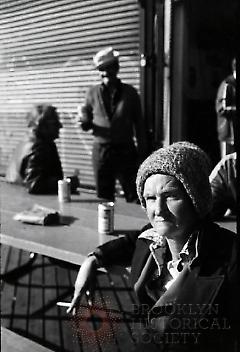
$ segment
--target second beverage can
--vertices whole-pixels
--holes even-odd
[[[59,180],[58,183],[58,196],[59,202],[70,202],[71,200],[71,180],[70,178],[66,178],[62,180]]]
[[[105,202],[107,203],[102,203],[98,205],[98,232],[102,234],[112,234],[114,230],[114,203],[112,202]]]

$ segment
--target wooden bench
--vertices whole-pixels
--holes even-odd
[[[1,327],[1,351],[4,352],[34,352],[47,352],[52,351],[28,339],[17,334],[10,330],[3,327]]]

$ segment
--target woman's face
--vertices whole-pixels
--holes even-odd
[[[190,199],[181,183],[176,178],[172,176],[160,174],[152,175],[145,182],[143,195],[146,203],[146,209],[149,220],[151,224],[157,233],[164,236],[169,239],[182,240],[189,237],[190,232],[198,221],[198,217],[196,212]]]

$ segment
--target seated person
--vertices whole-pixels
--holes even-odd
[[[127,265],[131,260],[131,281],[140,305],[145,304],[142,311],[147,316],[145,338],[140,338],[135,350],[152,352],[171,351],[197,352],[206,351],[232,352],[239,332],[240,316],[240,281],[239,268],[236,264],[240,239],[234,233],[212,222],[210,216],[212,204],[212,196],[209,181],[210,163],[206,154],[196,145],[186,142],[178,142],[156,151],[143,162],[138,171],[136,183],[139,200],[149,219],[150,223],[137,234],[133,236],[129,235],[113,240],[98,247],[84,261],[77,276],[74,294],[68,313],[78,314],[78,307],[82,296],[88,291],[92,294],[96,280],[96,269],[100,266],[107,266],[115,264]],[[224,327],[223,322],[228,323]]]
[[[212,215],[213,219],[217,219],[221,218],[226,214],[236,215],[237,207],[237,201],[236,182],[237,178],[236,163],[237,156],[236,152],[229,154],[222,158],[212,171],[210,175],[210,183],[212,191],[213,201]]]
[[[60,158],[54,140],[59,137],[59,131],[62,126],[56,109],[54,106],[43,104],[35,105],[27,115],[27,117],[29,132],[24,141],[19,144],[13,154],[6,172],[6,181],[13,183],[24,184],[27,188],[29,193],[36,194],[46,194],[57,193],[58,185],[58,180],[63,179],[63,173]],[[76,177],[72,177],[71,188],[74,189],[79,185],[77,181]]]

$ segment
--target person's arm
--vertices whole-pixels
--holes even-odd
[[[134,87],[133,90],[131,99],[133,112],[134,127],[135,129],[135,134],[137,142],[137,148],[140,160],[141,161],[142,161],[146,158],[147,154],[147,142],[143,116],[142,111],[140,97]]]
[[[98,266],[98,262],[96,256],[92,255],[91,255],[85,259],[80,268],[75,282],[74,289],[74,294],[70,305],[68,309],[67,308],[67,313],[71,313],[75,316],[75,311],[81,299],[81,298],[86,291],[93,292],[96,280],[96,273]]]
[[[93,292],[96,279],[97,267],[106,267],[112,265],[119,265],[119,264],[128,266],[132,259],[135,248],[136,241],[138,236],[140,232],[136,231],[128,235],[123,236],[114,240],[108,242],[98,247],[91,253],[88,256],[84,261],[79,270],[75,284],[73,298],[70,306],[66,312],[75,314],[75,310],[81,298],[86,291]]]
[[[80,120],[81,127],[83,131],[87,131],[93,128],[93,104],[93,95],[92,89],[89,89],[86,95],[85,101],[81,109],[81,113]]]
[[[226,157],[222,159],[215,167],[211,173],[210,178],[209,177],[212,192],[213,202],[212,212],[211,213],[213,220],[223,217],[225,213],[228,208],[232,209],[236,208],[234,207],[235,201],[233,193],[234,182],[233,181],[235,171],[231,168],[234,168],[234,165],[231,160]]]
[[[218,115],[218,116],[228,118],[226,119],[231,119],[236,112],[236,106],[229,103],[234,99],[231,98],[234,94],[232,90],[233,89],[230,84],[225,81],[223,81],[220,86],[218,90],[216,101],[216,111]]]
[[[211,215],[213,219],[218,219],[224,216],[225,213],[228,208],[226,200],[226,187],[224,179],[221,173],[217,173],[214,178],[212,178],[211,182],[211,186],[213,201],[213,206],[212,208]]]

